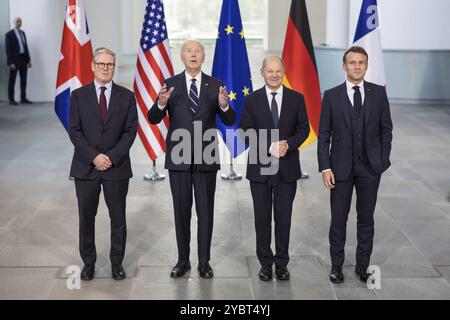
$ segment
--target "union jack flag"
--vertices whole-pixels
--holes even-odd
[[[93,81],[94,77],[91,67],[91,62],[93,57],[92,48],[84,5],[82,0],[69,0],[66,11],[66,16],[64,24],[59,64],[57,78],[55,104],[55,111],[63,126],[68,130],[69,123],[70,101],[71,92],[76,89]]]
[[[155,101],[164,81],[168,78],[174,75],[171,59],[167,29],[165,21],[163,2],[160,0],[147,0],[143,26],[136,65],[134,81],[134,91],[136,98],[139,122],[138,129],[138,134],[150,158],[153,160],[165,153],[166,149],[165,140],[169,124],[168,115],[157,125],[150,124],[147,118],[147,113]]]

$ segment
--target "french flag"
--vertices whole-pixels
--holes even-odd
[[[59,63],[57,78],[55,104],[55,111],[62,124],[68,130],[69,123],[70,101],[71,92],[76,89],[93,81],[94,77],[91,67],[93,54],[85,10],[82,0],[69,0],[67,5],[66,16],[64,24],[61,48],[61,55]]]
[[[353,42],[353,45],[363,47],[367,52],[369,57],[368,64],[368,69],[364,80],[380,85],[385,86],[386,84],[385,78],[383,57],[381,45],[380,30],[379,24],[378,7],[376,0],[363,0]]]

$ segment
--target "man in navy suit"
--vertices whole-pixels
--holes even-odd
[[[346,225],[351,203],[353,189],[356,188],[357,234],[356,264],[355,271],[361,281],[366,281],[370,275],[367,272],[373,247],[374,227],[374,213],[381,174],[390,166],[390,157],[392,137],[392,124],[388,99],[384,87],[365,81],[364,77],[368,67],[368,53],[361,47],[353,46],[346,51],[343,57],[343,65],[347,78],[344,83],[326,91],[323,98],[318,137],[318,156],[319,170],[322,174],[325,187],[330,188],[331,206],[331,219],[329,235],[331,260],[332,264],[330,278],[333,283],[341,283],[344,279],[342,268],[345,256]]]
[[[25,32],[21,30],[22,20],[20,17],[16,17],[13,22],[14,24],[14,28],[5,34],[5,45],[7,61],[7,64],[10,70],[8,86],[8,94],[10,105],[17,105],[14,96],[14,90],[17,73],[18,71],[20,75],[21,99],[22,103],[30,104],[32,102],[27,99],[26,94],[27,72],[28,68],[31,68],[31,61]]]
[[[111,222],[111,242],[110,259],[112,267],[112,277],[116,280],[123,280],[126,276],[122,263],[125,253],[125,248],[127,232],[126,223],[126,199],[129,183],[132,173],[129,152],[137,133],[137,114],[135,97],[131,91],[112,82],[115,68],[115,53],[106,48],[100,48],[95,51],[92,63],[92,69],[95,78],[93,82],[72,92],[70,104],[70,117],[69,134],[74,147],[74,152],[70,175],[75,178],[76,195],[78,200],[79,218],[79,246],[80,254],[85,265],[81,273],[81,280],[91,280],[94,276],[97,255],[95,243],[95,221],[99,200],[99,195],[102,187]]]
[[[198,271],[201,278],[213,278],[213,270],[209,263],[211,242],[213,226],[214,202],[217,172],[220,168],[219,154],[213,151],[211,155],[212,161],[208,161],[203,157],[205,149],[211,144],[217,146],[218,140],[216,130],[216,116],[218,115],[224,124],[231,125],[235,122],[235,113],[228,103],[228,95],[226,89],[221,81],[203,73],[201,68],[205,58],[205,51],[203,45],[195,40],[187,40],[182,45],[180,55],[185,67],[185,71],[166,80],[154,104],[148,112],[148,118],[151,124],[159,123],[169,113],[170,123],[166,139],[167,148],[165,162],[165,168],[169,170],[170,183],[173,200],[176,234],[178,250],[178,261],[172,270],[170,276],[176,278],[184,276],[191,268],[189,259],[190,253],[190,231],[191,211],[194,194],[198,223],[198,232],[197,236],[198,250]],[[211,141],[203,141],[203,136],[206,131],[213,133]],[[178,137],[178,133],[188,133],[187,141]],[[195,136],[196,126],[201,129],[200,136]],[[184,149],[179,147],[183,145],[188,147]]]
[[[273,275],[272,265],[275,264],[275,272],[278,280],[289,280],[290,276],[287,266],[289,259],[289,243],[292,207],[297,187],[297,180],[302,177],[299,160],[299,148],[309,135],[309,125],[304,98],[302,94],[289,89],[282,85],[284,70],[283,60],[277,56],[269,56],[264,59],[261,72],[266,85],[247,96],[241,118],[240,127],[244,132],[247,139],[254,131],[257,138],[253,143],[248,139],[250,146],[246,177],[250,182],[255,218],[257,256],[261,265],[258,277],[265,282],[271,280]],[[275,243],[276,251],[274,256],[271,247],[272,221],[272,207],[274,211],[275,231]],[[266,163],[265,156],[272,157],[273,161]],[[273,170],[267,170],[270,165],[277,169]]]

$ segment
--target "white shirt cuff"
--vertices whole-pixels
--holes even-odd
[[[161,106],[158,102],[158,106],[159,110],[161,110],[162,111],[165,107],[166,105]]]
[[[329,167],[328,169],[322,170],[322,173],[326,172],[331,171],[331,170]]]

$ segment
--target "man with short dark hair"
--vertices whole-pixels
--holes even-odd
[[[326,91],[323,98],[318,137],[318,156],[319,170],[322,174],[325,187],[330,188],[331,206],[331,220],[329,234],[331,261],[330,281],[334,283],[344,282],[344,276],[342,270],[345,256],[346,226],[348,216],[350,209],[353,189],[356,188],[357,234],[356,264],[355,271],[361,281],[366,281],[370,275],[367,272],[373,247],[374,229],[374,214],[381,175],[390,165],[390,155],[393,129],[388,99],[384,87],[365,81],[364,77],[368,67],[368,54],[362,47],[353,46],[347,50],[343,56],[343,67],[347,78],[344,83]]]
[[[99,200],[99,195],[102,187],[111,222],[111,242],[110,259],[112,267],[112,278],[116,280],[123,280],[126,276],[122,263],[125,253],[125,248],[127,232],[126,223],[126,199],[129,183],[132,173],[129,151],[134,141],[137,131],[137,114],[135,97],[131,91],[112,82],[115,68],[115,53],[106,48],[100,48],[95,51],[91,67],[94,74],[94,82],[72,92],[70,104],[70,117],[69,134],[75,148],[70,174],[75,180],[76,193],[78,201],[79,217],[79,246],[80,254],[85,265],[81,273],[81,280],[91,280],[94,276],[97,255],[95,243],[95,221]]]
[[[19,105],[15,100],[15,96],[14,92],[17,73],[18,71],[20,76],[21,98],[21,103],[29,104],[33,103],[26,98],[27,71],[31,66],[31,61],[25,32],[21,30],[22,20],[19,16],[13,20],[14,28],[5,34],[5,45],[7,61],[7,64],[10,70],[8,86],[8,97],[11,105]]]

